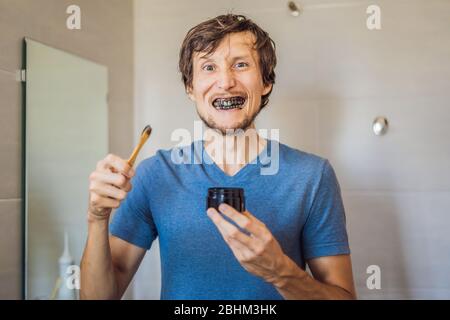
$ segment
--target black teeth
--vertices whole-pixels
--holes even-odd
[[[218,98],[213,101],[213,106],[218,109],[222,109],[224,110],[237,108],[241,109],[243,106],[246,100],[244,97],[238,96],[234,96],[236,97],[224,98]]]

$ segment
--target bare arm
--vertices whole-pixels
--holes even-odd
[[[81,280],[80,293],[81,299],[120,299],[124,293],[141,262],[145,254],[145,250],[116,237],[108,235],[108,221],[102,220],[94,222],[89,221],[89,233],[86,246],[81,263]]]
[[[281,277],[274,284],[280,294],[286,299],[356,299],[356,295],[353,280],[351,261],[350,255],[339,255],[322,257],[309,260],[308,264],[313,275],[312,278],[308,273],[304,271],[293,261],[287,257]]]
[[[81,279],[80,295],[81,299],[120,299],[125,291],[145,254],[145,250],[120,239],[109,235],[109,219],[112,209],[118,207],[132,187],[129,180],[135,173],[125,160],[113,155],[109,155],[104,159],[98,162],[96,170],[90,175],[88,221],[88,237],[81,263]]]
[[[222,214],[234,221],[237,225],[251,233],[250,237],[228,221],[213,208],[207,210],[208,217],[212,220],[237,259],[244,269],[272,284],[285,299],[352,299],[356,298],[353,281],[350,255],[329,256],[312,259],[307,261],[313,274],[314,278],[304,271],[288,256],[284,253],[279,243],[264,223],[254,216],[247,210],[242,213],[238,212],[232,207],[226,204],[221,204],[219,209]]]

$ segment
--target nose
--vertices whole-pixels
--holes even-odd
[[[231,70],[225,69],[226,70],[222,70],[219,74],[218,83],[219,88],[223,90],[227,90],[235,86],[235,81],[234,76]]]

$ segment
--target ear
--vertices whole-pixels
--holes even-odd
[[[194,96],[192,92],[192,87],[187,87],[186,89],[186,93],[191,101],[195,101]]]
[[[269,93],[273,86],[273,84],[268,84],[270,85],[265,86],[263,91],[262,96],[267,95],[265,94]]]

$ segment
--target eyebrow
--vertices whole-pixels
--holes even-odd
[[[238,60],[242,60],[249,59],[252,57],[249,55],[245,55],[241,56],[238,56],[232,59],[235,61]]]
[[[204,55],[204,56],[199,57],[199,60],[204,61],[213,61],[213,59],[208,57],[209,56]]]
[[[238,56],[233,58],[232,61],[241,60],[243,60],[251,58],[251,56],[249,55],[241,55],[243,56]],[[198,60],[213,61],[215,60],[211,58],[206,55],[204,55],[198,58],[200,59]]]

